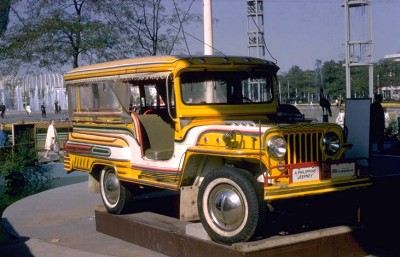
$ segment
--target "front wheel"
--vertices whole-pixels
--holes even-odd
[[[132,197],[131,191],[127,188],[120,182],[114,169],[110,167],[106,167],[101,171],[100,182],[100,186],[101,196],[104,204],[108,212],[114,214],[119,214],[123,212],[126,208],[128,204]]]
[[[208,234],[214,241],[229,244],[237,242],[247,241],[255,236],[256,231],[261,228],[265,216],[266,210],[261,191],[260,186],[251,174],[247,171],[234,168],[223,167],[212,171],[207,174],[199,188],[198,203],[198,210],[201,221]]]

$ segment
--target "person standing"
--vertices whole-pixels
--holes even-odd
[[[1,117],[4,118],[5,112],[6,109],[4,104],[2,102],[0,106]]]
[[[29,104],[28,102],[26,106],[26,111],[29,117],[31,116],[31,111],[32,113],[31,108]]]
[[[0,123],[0,147],[3,147],[7,145],[8,141],[8,135],[6,131],[5,130],[5,125],[2,123]]]
[[[343,129],[344,127],[344,125],[345,113],[343,108],[341,108],[339,114],[338,112],[338,116],[336,118],[336,123],[342,127]]]
[[[48,155],[51,150],[57,153],[59,152],[59,144],[57,132],[55,126],[55,121],[53,120],[52,119],[48,128],[46,137],[45,146],[46,154],[45,152],[44,158],[48,159],[49,158]]]
[[[385,128],[386,129],[389,127],[390,123],[390,116],[388,112],[387,113],[387,108],[385,108],[387,107],[383,108],[384,112]]]
[[[46,107],[44,102],[41,106],[41,108],[42,118],[46,118]]]
[[[379,152],[383,152],[384,148],[384,131],[385,125],[384,110],[381,104],[382,102],[382,95],[378,94],[375,94],[373,103],[371,104],[370,117],[370,134],[371,142],[372,144],[377,143],[378,150]]]
[[[59,110],[58,103],[58,102],[56,99],[54,103],[55,113],[57,114]]]

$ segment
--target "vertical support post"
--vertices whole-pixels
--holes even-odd
[[[207,55],[212,55],[213,53],[213,36],[212,15],[212,0],[203,0],[203,15],[204,25],[203,23],[204,29],[204,54]]]
[[[345,0],[344,6],[345,26],[345,48],[346,46],[345,53],[345,65],[346,85],[346,98],[351,98],[351,88],[350,69],[350,30],[349,25],[350,27],[349,14],[349,9],[348,0]]]
[[[369,3],[368,14],[368,23],[369,39],[368,48],[369,66],[369,97],[372,98],[373,98],[374,95],[373,90],[373,80],[374,82],[373,75],[373,64],[372,57],[373,53],[372,42],[372,21],[371,6],[370,8],[371,3]]]
[[[204,29],[204,54],[207,55],[213,55],[213,36],[212,15],[212,0],[203,0],[203,19],[204,25],[203,23]],[[205,99],[207,103],[212,103],[214,96],[213,98],[214,93],[213,84],[210,82],[206,82],[206,88]]]

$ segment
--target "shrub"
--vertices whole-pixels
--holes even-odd
[[[49,179],[49,167],[45,168],[39,165],[38,161],[37,152],[36,153],[34,138],[30,132],[19,134],[18,144],[14,146],[7,146],[0,149],[0,161],[3,165],[0,165],[0,176],[2,176],[5,184],[4,189],[5,193],[13,195],[18,193],[29,181]]]
[[[400,141],[399,128],[399,126],[396,120],[397,119],[390,119],[389,122],[389,124],[387,128],[386,127],[384,132],[385,138],[392,140]]]

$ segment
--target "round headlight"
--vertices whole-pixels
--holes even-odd
[[[269,139],[267,146],[268,153],[274,157],[274,158],[279,159],[285,156],[287,150],[286,147],[286,143],[285,139],[279,136],[273,136],[273,137]]]
[[[340,145],[340,139],[338,135],[336,133],[332,132],[328,132],[322,139],[323,149],[326,154],[331,155],[335,154],[339,151]]]

